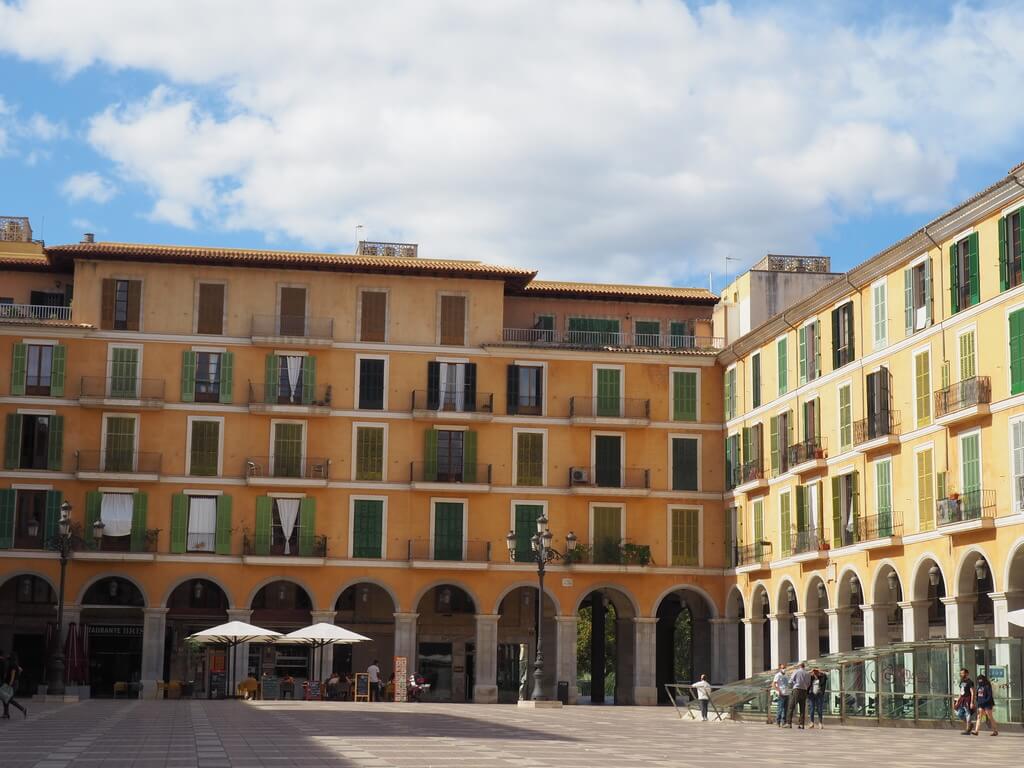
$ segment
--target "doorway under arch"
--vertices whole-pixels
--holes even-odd
[[[462,702],[471,700],[475,683],[476,637],[475,615],[478,611],[476,600],[465,588],[451,583],[444,583],[432,587],[423,594],[417,605],[417,670],[431,686],[424,695],[424,700]]]
[[[635,655],[635,640],[634,621],[636,611],[632,600],[622,591],[613,587],[605,587],[589,593],[581,602],[578,609],[577,666],[581,702],[625,704],[633,703],[632,675]]]
[[[219,585],[209,579],[193,578],[182,582],[173,589],[167,600],[166,629],[161,679],[183,683],[184,692],[200,696],[221,698],[227,694],[225,677],[221,669],[223,650],[186,642],[185,637],[228,621],[228,597]]]
[[[702,674],[712,679],[713,656],[711,620],[715,614],[715,609],[705,596],[691,589],[682,587],[665,596],[657,606],[656,647],[656,684],[659,703],[670,703],[670,699],[664,687],[666,683],[687,682],[697,682]]]

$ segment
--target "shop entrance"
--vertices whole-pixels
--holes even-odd
[[[98,580],[89,587],[82,600],[82,623],[86,626],[89,679],[92,698],[116,697],[135,697],[139,696],[143,639],[143,616],[144,598],[136,585],[124,578],[110,577]]]
[[[453,643],[445,643],[427,642],[418,645],[419,672],[426,680],[430,687],[423,699],[433,701],[451,701],[453,689]]]

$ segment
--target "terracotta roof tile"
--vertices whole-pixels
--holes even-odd
[[[718,301],[718,296],[705,289],[684,287],[607,284],[555,281],[533,280],[519,293],[523,295],[540,296],[547,295],[604,298],[627,300],[632,299],[660,301],[692,301],[714,303]]]

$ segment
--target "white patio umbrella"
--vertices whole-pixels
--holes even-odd
[[[300,644],[309,646],[320,651],[320,664],[315,668],[319,672],[322,668],[323,648],[329,645],[350,644],[368,641],[372,639],[333,624],[325,622],[320,622],[283,635],[274,641],[279,644]]]
[[[1019,626],[1024,626],[1024,609],[1017,609],[1019,610],[1010,611],[1007,615],[1009,623]]]
[[[235,668],[232,650],[241,644],[249,642],[264,643],[272,642],[277,638],[281,637],[281,633],[239,621],[231,621],[224,624],[213,627],[191,635],[187,639],[210,645],[224,645],[228,654],[229,674],[227,696],[234,696]]]

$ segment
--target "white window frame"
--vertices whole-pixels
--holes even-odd
[[[138,320],[139,327],[137,331],[121,330],[113,328],[106,330],[115,330],[119,333],[142,333],[146,330],[144,322],[145,308],[145,288],[146,280],[141,276],[130,276],[123,274],[113,274],[103,278],[115,281],[115,300],[114,321],[116,324],[116,282],[120,281],[129,282],[140,282],[139,301],[139,313]],[[127,344],[116,344],[113,346],[131,346]],[[140,358],[140,371],[141,369],[141,356]]]
[[[1024,494],[1018,485],[1017,478],[1014,467],[1014,454],[1015,448],[1013,434],[1015,424],[1021,424],[1024,431],[1024,415],[1022,415],[1008,420],[1009,465],[1009,472],[1011,479],[1011,497],[1013,501],[1013,505],[1011,508],[1011,514],[1024,514]],[[1022,443],[1021,449],[1024,450],[1024,443]]]
[[[137,359],[136,380],[136,391],[139,397],[134,399],[141,399],[142,392],[141,387],[143,365],[144,345],[136,343],[130,343],[112,342],[107,345],[107,357],[105,365],[106,375],[105,373],[104,392],[106,398],[111,398],[112,386],[112,354],[114,349],[132,349],[137,351],[138,355]]]
[[[669,367],[669,386],[668,415],[667,420],[677,423],[699,423],[701,420],[701,397],[702,393],[701,384],[701,369],[688,367]],[[696,375],[696,422],[678,421],[674,419],[675,383],[675,373],[692,373]]]
[[[543,516],[548,519],[550,524],[549,503],[547,500],[526,499],[511,499],[509,510],[509,530],[515,533],[516,513],[516,506],[539,506],[543,508]]]
[[[588,506],[589,528],[589,545],[592,549],[594,545],[594,511],[596,507],[607,508],[618,508],[620,511],[620,546],[625,539],[626,527],[626,505],[622,503],[610,502],[590,502]]]
[[[883,277],[871,284],[872,328],[873,350],[878,351],[888,346],[888,286],[887,277]],[[881,303],[884,309],[882,324],[883,336],[879,340],[877,316],[879,307],[878,294],[879,288],[881,292]]]
[[[356,324],[356,342],[362,344],[378,344],[382,343],[386,344],[390,342],[390,317],[391,303],[390,288],[366,286],[362,286],[357,289]],[[369,292],[386,294],[385,321],[385,338],[383,342],[365,342],[361,340],[362,327],[361,329],[363,294]]]
[[[191,445],[193,426],[194,422],[215,422],[219,424],[218,434],[217,459],[217,473],[216,477],[222,477],[223,471],[225,418],[223,416],[189,415],[187,419],[185,458],[185,476],[191,476]]]
[[[666,561],[670,567],[704,567],[704,505],[694,504],[668,504],[667,509],[667,556]],[[698,514],[698,562],[696,566],[674,566],[672,561],[673,539],[673,518],[675,510],[696,510]]]
[[[599,430],[591,432],[590,449],[590,471],[594,476],[590,478],[592,482],[596,482],[596,438],[600,436],[612,436],[620,438],[620,489],[624,483],[624,478],[626,467],[626,433],[621,431],[602,431]]]
[[[702,474],[702,437],[700,434],[678,433],[669,433],[667,443],[667,465],[669,472],[667,485],[669,490],[673,493],[679,494],[694,493],[699,493],[703,491]],[[676,490],[672,488],[672,479],[674,472],[673,449],[673,441],[677,439],[685,439],[697,441],[697,488],[693,490]],[[742,447],[742,435],[740,441]]]
[[[733,406],[731,414],[726,413],[726,419],[736,418],[740,414],[740,410],[737,379],[738,380],[736,373],[737,364],[734,363],[725,369],[723,376],[723,398],[725,402],[723,402],[724,410],[728,411],[728,397],[725,396],[725,386],[729,379],[731,373],[734,378],[734,384],[732,388],[732,394]]]
[[[101,427],[100,464],[102,468],[98,471],[105,472],[112,472],[106,469],[105,463],[107,432],[107,423],[110,418],[132,418],[134,421],[133,451],[132,472],[136,472],[138,463],[139,447],[140,415],[136,413],[129,413],[106,412],[102,413]]]
[[[348,533],[348,540],[347,555],[349,560],[354,560],[354,510],[356,501],[382,501],[381,528],[381,561],[387,560],[387,548],[388,496],[380,495],[352,494],[349,498]],[[359,558],[359,560],[371,560],[374,558]]]
[[[212,336],[227,336],[228,304],[228,286],[229,284],[227,280],[206,279],[196,279],[194,282],[194,303],[192,329],[193,335],[201,335],[205,338]],[[198,329],[200,289],[201,285],[219,285],[223,286],[222,330],[220,334],[199,334]]]
[[[385,422],[374,422],[358,421],[352,423],[351,436],[351,482],[357,482],[378,483],[387,482],[389,435],[389,424]],[[364,480],[357,480],[357,460],[358,432],[359,428],[366,428],[383,429],[382,477],[380,481]]]
[[[362,360],[384,360],[383,404],[382,411],[388,411],[389,403],[390,367],[389,355],[385,354],[369,354],[357,353],[355,356],[354,385],[353,390],[355,394],[353,405],[353,409],[369,413],[379,413],[381,411],[359,408],[360,396],[360,369]]]
[[[512,462],[513,466],[512,485],[519,487],[525,487],[527,488],[539,486],[520,486],[518,475],[518,436],[521,434],[542,434],[542,482],[540,487],[547,487],[548,483],[548,430],[545,428],[526,428],[514,427],[512,430]]]
[[[281,424],[300,424],[302,427],[302,441],[301,460],[303,473],[305,473],[305,466],[307,458],[307,448],[308,426],[306,420],[292,419],[272,419],[270,425],[270,431],[268,455],[270,467],[268,469],[273,477],[276,457],[274,452],[276,425]]]
[[[462,527],[463,531],[462,548],[462,558],[460,562],[465,562],[468,554],[468,542],[469,538],[468,517],[468,509],[469,503],[468,498],[440,497],[431,497],[430,502],[429,541],[429,559],[434,562],[435,556],[434,547],[435,533],[436,506],[440,503],[457,503],[462,506],[463,522]]]

